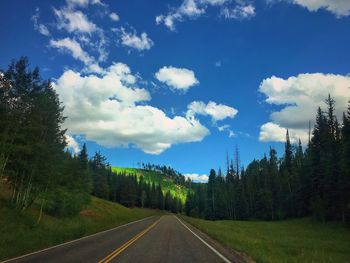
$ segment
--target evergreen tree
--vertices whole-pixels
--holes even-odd
[[[207,215],[206,217],[210,219],[215,219],[215,200],[216,192],[215,194],[216,184],[216,173],[214,169],[211,169],[209,175],[208,182],[207,197],[208,203],[207,208],[208,208],[206,213]]]
[[[350,160],[350,104],[350,100],[348,104],[347,112],[343,114],[343,125],[341,131],[341,174],[338,183],[339,196],[340,208],[340,217],[343,222],[350,221]]]

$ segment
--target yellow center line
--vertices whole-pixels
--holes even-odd
[[[105,263],[109,262],[116,257],[132,244],[144,235],[154,227],[161,219],[160,217],[158,220],[141,232],[135,236],[118,248],[108,255],[103,259],[98,262],[100,263]]]

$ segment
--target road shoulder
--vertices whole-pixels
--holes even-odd
[[[211,237],[197,228],[186,221],[184,217],[180,216],[175,216],[196,234],[220,253],[232,262],[239,263],[253,263],[255,262],[252,258],[229,247],[225,246],[215,239]]]

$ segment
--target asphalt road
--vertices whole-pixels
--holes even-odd
[[[154,217],[136,222],[108,231],[96,234],[92,236],[71,242],[48,249],[9,261],[7,262],[43,262],[48,263],[52,262],[56,263],[71,262],[104,262],[138,262],[146,263],[169,262],[199,262],[203,263],[228,262],[232,261],[225,248],[218,247],[218,244],[205,238],[204,234],[185,223],[173,215],[167,215],[160,217]]]

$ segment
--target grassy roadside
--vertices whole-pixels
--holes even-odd
[[[90,204],[77,216],[70,218],[56,218],[44,214],[41,223],[37,225],[38,209],[34,207],[24,212],[20,212],[9,207],[0,193],[0,261],[5,259],[10,258],[48,247],[74,239],[108,229],[133,221],[160,213],[160,212],[153,210],[136,208],[130,209],[120,205],[93,197]]]
[[[186,221],[209,235],[219,241],[223,244],[236,250],[247,254],[254,258],[257,262],[297,262],[321,262],[350,262],[350,229],[342,225],[333,223],[325,224],[314,222],[310,219],[298,219],[275,222],[235,221],[210,221],[187,217],[182,217]]]

